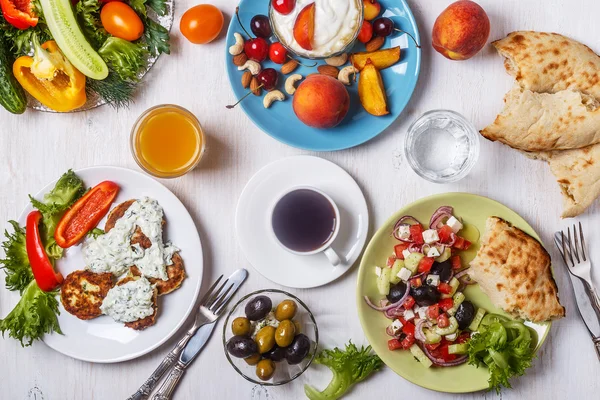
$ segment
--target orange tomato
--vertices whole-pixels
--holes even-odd
[[[180,32],[191,42],[197,44],[204,44],[213,41],[219,34],[223,26],[224,18],[222,12],[215,6],[208,4],[201,4],[188,9],[183,15],[180,22]]]
[[[144,31],[144,25],[137,13],[127,4],[117,1],[112,1],[103,6],[100,14],[102,25],[107,32],[116,37],[129,41],[133,41],[139,39],[142,35]]]

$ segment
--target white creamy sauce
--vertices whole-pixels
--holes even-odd
[[[298,53],[316,57],[329,55],[340,51],[350,43],[359,28],[358,24],[362,10],[362,2],[355,0],[297,0],[294,10],[289,15],[283,15],[274,10],[272,14],[272,21],[275,30],[283,43]],[[315,3],[315,23],[313,43],[313,51],[305,50],[294,39],[293,30],[297,17],[301,10],[313,2]]]
[[[266,326],[272,326],[275,328],[279,327],[280,322],[276,319],[273,311],[271,311],[262,319],[253,323],[253,330],[251,336],[253,338],[255,338],[258,332],[261,329]]]
[[[122,285],[113,287],[109,290],[100,307],[101,311],[115,320],[119,322],[133,322],[144,318],[153,314],[154,311],[152,299],[153,295],[153,288],[149,281],[144,277],[140,279],[128,282]]]
[[[114,227],[108,232],[95,238],[89,237],[83,242],[82,251],[87,270],[97,273],[110,272],[117,276],[122,275],[131,265],[136,265],[144,276],[168,280],[166,265],[172,264],[172,257],[179,249],[169,243],[163,243],[162,232],[163,209],[156,200],[145,197],[143,199],[134,201],[121,218],[117,220]],[[132,246],[130,240],[138,226],[151,243],[151,248],[144,249],[137,244]]]

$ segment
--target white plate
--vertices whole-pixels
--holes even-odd
[[[121,187],[113,206],[132,198],[139,198],[146,196],[156,199],[164,210],[166,221],[165,237],[181,249],[187,276],[181,287],[172,293],[159,298],[159,311],[156,324],[142,331],[131,329],[105,315],[85,322],[66,312],[59,301],[60,316],[59,321],[63,335],[57,334],[45,335],[43,341],[51,348],[70,357],[90,362],[111,363],[129,360],[143,355],[158,347],[176,333],[191,312],[198,296],[203,274],[203,255],[200,239],[193,221],[187,210],[174,194],[154,179],[135,171],[117,167],[101,166],[77,170],[77,175],[82,178],[88,188],[106,180],[114,181]],[[57,262],[57,269],[65,276],[75,270],[85,268],[79,245],[66,250],[64,257]],[[41,200],[44,194],[51,190],[55,184],[55,180],[37,193],[35,197]],[[33,209],[29,204],[19,218],[19,223],[24,227],[27,214]],[[101,220],[99,227],[104,227],[105,220]]]
[[[352,177],[340,167],[324,159],[310,156],[296,156],[274,162],[266,166],[254,175],[243,190],[238,203],[235,222],[238,241],[246,257],[255,269],[269,280],[288,287],[299,288],[309,288],[324,285],[338,278],[348,270],[358,258],[366,241],[369,226],[367,205],[363,193]],[[312,186],[328,194],[336,203],[340,210],[340,231],[332,246],[343,261],[338,267],[332,267],[324,254],[305,256],[294,255],[280,247],[273,237],[269,224],[270,218],[269,211],[274,201],[289,188],[304,185]]]

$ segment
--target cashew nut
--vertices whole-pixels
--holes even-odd
[[[344,65],[347,61],[348,57],[348,53],[344,53],[338,56],[328,58],[324,61],[329,65],[338,67]]]
[[[258,62],[251,60],[247,60],[243,65],[238,67],[238,70],[248,70],[253,74],[251,75],[256,75],[261,72],[261,66]]]
[[[352,83],[350,80],[350,75],[354,75],[359,72],[355,67],[350,65],[345,67],[339,72],[338,76],[338,80],[342,82],[342,83],[346,85],[350,85]]]
[[[269,108],[275,100],[276,101],[283,101],[285,100],[285,96],[281,91],[277,90],[273,90],[273,91],[267,93],[263,99],[263,104],[265,108]]]
[[[296,90],[295,83],[303,79],[302,75],[298,74],[293,74],[286,79],[285,84],[285,90],[289,95],[293,95],[294,94]]]
[[[242,53],[244,49],[244,40],[241,34],[236,32],[235,34],[234,32],[234,37],[236,42],[235,44],[229,47],[229,53],[234,56],[238,55]]]

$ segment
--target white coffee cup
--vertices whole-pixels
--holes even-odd
[[[296,186],[287,190],[283,193],[275,200],[270,209],[268,222],[271,233],[274,239],[282,248],[291,253],[296,255],[305,256],[321,253],[325,255],[333,266],[337,266],[341,263],[341,259],[335,251],[331,247],[339,232],[340,226],[340,213],[336,204],[330,196],[320,190],[310,186]],[[272,222],[275,209],[279,202],[287,195],[298,190],[307,190],[312,191],[321,195],[328,201],[334,210],[335,218],[335,227],[333,232],[325,244],[313,250],[302,252],[291,249],[282,243],[277,236],[273,227],[273,222]]]

